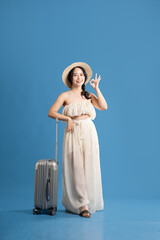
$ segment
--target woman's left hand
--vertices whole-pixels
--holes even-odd
[[[89,82],[91,86],[95,89],[98,89],[98,85],[101,78],[100,76],[102,75],[100,75],[97,80],[97,72],[95,75],[95,79],[91,79],[91,81]],[[93,80],[93,84],[92,82]]]

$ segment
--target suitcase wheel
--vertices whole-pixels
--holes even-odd
[[[35,214],[38,215],[39,213],[38,214],[38,209],[34,208],[33,211],[34,216]]]
[[[49,214],[53,216],[56,214],[56,210],[53,208],[54,209],[50,209]]]

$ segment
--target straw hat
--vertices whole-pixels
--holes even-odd
[[[68,75],[70,71],[71,70],[75,67],[80,66],[84,68],[87,74],[87,79],[85,83],[85,85],[87,84],[90,79],[92,75],[92,71],[89,65],[83,62],[77,62],[73,63],[70,65],[64,70],[62,75],[62,79],[64,83],[67,87],[71,88],[71,85],[69,81],[68,80]]]

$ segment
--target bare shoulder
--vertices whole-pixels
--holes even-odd
[[[63,92],[56,98],[59,99],[57,98],[61,99],[65,99],[67,94],[67,92]]]
[[[67,92],[63,92],[57,97],[57,101],[60,101],[64,106],[65,104],[65,103],[67,100],[69,95],[69,91],[65,91]]]
[[[63,106],[65,106],[70,98],[70,97],[72,94],[70,90],[65,92],[64,91],[61,95],[61,97],[62,97],[64,101],[63,102]]]
[[[58,112],[58,111],[61,107],[61,106],[65,104],[67,98],[68,92],[62,92],[57,98],[56,100],[51,107],[49,111],[50,112],[54,112],[52,111],[57,112]]]

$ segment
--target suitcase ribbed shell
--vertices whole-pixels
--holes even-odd
[[[47,209],[57,208],[57,200],[58,180],[58,164],[56,160],[52,160],[52,159],[47,160],[43,159],[38,161],[35,166],[35,177],[34,196],[34,204],[35,208],[43,210],[49,210]]]

